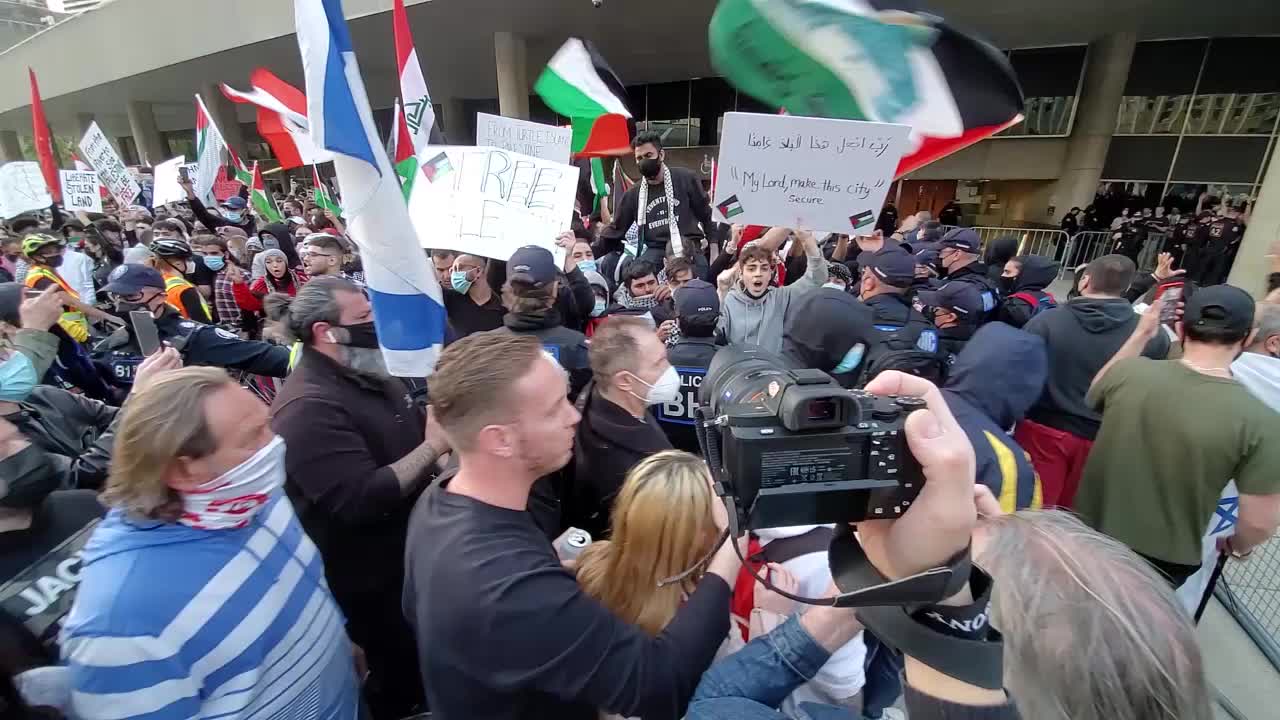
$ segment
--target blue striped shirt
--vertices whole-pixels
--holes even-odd
[[[279,492],[246,527],[234,530],[197,530],[180,524],[140,523],[113,509],[86,545],[77,600],[63,627],[62,650],[72,678],[72,710],[83,720],[187,718],[236,719],[283,717],[355,720],[360,700],[343,618],[326,585],[321,557],[299,523],[288,500]]]

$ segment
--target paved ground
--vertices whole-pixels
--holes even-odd
[[[1270,720],[1280,715],[1280,674],[1238,625],[1231,614],[1214,599],[1202,619],[1197,632],[1207,673],[1211,683],[1239,714],[1233,715],[1220,706],[1215,709],[1217,718],[1244,718],[1248,720]]]

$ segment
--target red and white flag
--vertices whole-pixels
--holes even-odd
[[[430,143],[431,131],[435,123],[435,114],[428,88],[414,45],[403,0],[394,0],[393,13],[393,28],[403,110],[415,154],[421,154]]]
[[[332,160],[332,154],[317,147],[312,140],[307,115],[306,97],[303,92],[285,82],[264,68],[257,68],[250,75],[251,91],[240,91],[222,83],[221,90],[226,97],[236,103],[256,105],[257,109],[257,123],[259,134],[269,143],[283,170]]]

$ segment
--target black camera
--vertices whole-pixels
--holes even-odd
[[[841,388],[834,378],[818,370],[791,370],[783,358],[754,347],[731,346],[721,349],[714,358],[701,385],[698,410],[700,442],[715,477],[734,498],[739,524],[752,529],[786,526],[857,522],[864,519],[894,519],[906,511],[925,481],[920,466],[909,450],[903,429],[908,413],[924,407],[924,400],[913,397],[883,397]]]

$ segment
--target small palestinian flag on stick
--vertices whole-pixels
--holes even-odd
[[[849,217],[849,219],[854,229],[860,229],[875,222],[875,215],[871,210],[867,210]]]
[[[432,182],[448,173],[452,171],[452,166],[446,153],[442,151],[436,155],[423,166],[423,170],[428,180]]]
[[[717,205],[717,209],[726,219],[730,219],[745,212],[736,194],[726,199]]]

